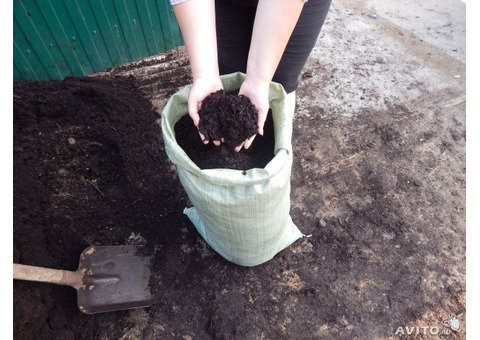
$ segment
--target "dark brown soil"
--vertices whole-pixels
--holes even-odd
[[[199,130],[209,141],[224,141],[223,143],[232,149],[239,145],[248,138],[256,134],[258,128],[257,121],[257,111],[255,107],[247,97],[243,95],[238,95],[234,92],[226,93],[222,89],[208,95],[202,102],[201,107],[198,112],[200,117]]]
[[[313,236],[298,241],[267,263],[249,269],[233,265],[211,250],[181,211],[190,204],[165,153],[157,112],[130,77],[99,78],[95,77],[43,83],[35,82],[14,83],[13,198],[13,258],[15,262],[61,269],[76,270],[81,251],[90,245],[144,244],[153,254],[154,275],[152,284],[155,303],[149,308],[92,315],[81,314],[76,305],[76,293],[73,288],[41,283],[13,281],[13,335],[15,339],[294,339],[390,339],[400,325],[437,326],[449,332],[445,339],[464,339],[465,297],[464,273],[465,227],[465,171],[464,163],[465,131],[464,116],[454,113],[456,108],[391,103],[386,111],[361,112],[356,118],[332,114],[311,100],[310,115],[298,114],[294,122],[291,216],[302,232]],[[457,315],[462,323],[461,333],[455,333],[441,323],[451,314]],[[304,85],[299,91],[299,98],[309,98],[318,87]],[[179,83],[161,93],[173,93],[183,84]]]
[[[229,263],[212,251],[200,237],[182,210],[190,204],[177,178],[175,168],[166,157],[159,122],[160,115],[137,87],[134,78],[115,77],[111,78],[68,78],[63,81],[14,83],[14,192],[13,262],[59,269],[76,270],[82,250],[91,245],[145,244],[154,257],[153,292],[155,303],[149,308],[92,315],[85,315],[78,310],[74,288],[44,283],[13,281],[13,333],[15,339],[119,339],[130,330],[134,333],[129,339],[177,338],[176,334],[168,336],[158,330],[158,320],[170,320],[168,326],[203,338],[228,338],[232,331],[218,303],[220,287],[231,282],[233,291],[238,291],[238,284],[249,271]],[[226,151],[236,158],[235,163],[246,169],[268,161],[255,159],[256,150],[267,147],[273,157],[273,129],[270,117],[264,137],[258,138],[250,150],[238,153],[225,147],[203,146],[196,131],[191,134],[199,145],[223,157]],[[228,270],[229,274],[217,283],[218,270]],[[137,334],[138,322],[146,327],[142,334]],[[196,130],[187,115],[185,125]],[[215,157],[211,154],[208,161],[216,164]]]
[[[217,147],[211,142],[208,144],[203,144],[192,121],[188,115],[184,116],[175,126],[175,133],[177,142],[187,154],[192,161],[202,169],[225,168],[240,170],[246,170],[254,168],[263,168],[274,156],[274,146],[273,120],[270,112],[265,123],[263,136],[257,135],[254,141],[248,150],[243,149],[236,153],[231,145],[223,143]]]
[[[156,121],[160,116],[137,88],[132,78],[95,79],[83,78],[71,78],[64,81],[46,82],[14,82],[14,231],[13,248],[14,262],[61,269],[76,270],[81,250],[90,245],[112,245],[143,242],[157,255],[155,266],[158,272],[165,254],[164,245],[178,243],[179,229],[188,223],[181,213],[187,202],[165,155],[160,128]],[[14,339],[82,339],[119,338],[127,324],[128,312],[109,313],[96,316],[83,315],[77,310],[75,289],[48,284],[16,281],[13,288],[14,298]]]

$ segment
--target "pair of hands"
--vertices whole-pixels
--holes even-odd
[[[269,83],[265,81],[257,80],[248,77],[248,74],[239,91],[239,95],[242,94],[249,98],[258,111],[258,122],[257,120],[258,129],[257,133],[263,136],[263,129],[269,107],[268,98]],[[198,111],[204,98],[213,92],[223,89],[222,82],[218,76],[211,77],[202,77],[194,80],[189,94],[188,103],[188,108],[189,114],[195,126],[198,128],[200,119]],[[240,145],[236,146],[235,151],[238,152],[243,148],[248,149],[253,142],[256,135],[255,134],[241,143]],[[208,144],[209,140],[199,132],[201,140],[206,144]],[[216,146],[220,145],[222,141],[212,141]]]

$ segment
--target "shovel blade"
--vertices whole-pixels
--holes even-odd
[[[90,314],[112,311],[148,307],[154,302],[151,292],[151,256],[148,256],[144,247],[127,245],[125,246],[93,246],[84,250],[80,256],[79,269],[84,274],[82,287],[77,290],[78,307],[83,313]]]

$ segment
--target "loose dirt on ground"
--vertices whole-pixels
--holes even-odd
[[[172,93],[191,81],[184,50],[180,49],[87,78],[72,78],[59,82],[14,84],[14,262],[75,270],[81,250],[93,244],[144,244],[154,253],[154,304],[150,308],[84,316],[76,307],[76,292],[71,288],[39,283],[15,281],[13,287],[14,339],[465,339],[465,65],[382,18],[372,19],[369,11],[351,1],[334,2],[316,47],[304,70],[298,91],[293,141],[294,161],[291,181],[292,219],[308,238],[301,239],[263,265],[247,269],[227,262],[208,247],[182,212],[189,202],[163,149],[159,113]],[[450,327],[449,317],[461,321],[458,333]]]

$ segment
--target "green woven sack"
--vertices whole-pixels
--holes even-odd
[[[239,170],[225,169],[200,169],[187,155],[177,143],[175,137],[174,126],[188,111],[187,99],[191,85],[186,86],[171,97],[162,112],[162,129],[166,152],[170,160],[176,165],[179,178],[193,206],[184,211],[204,239],[213,249],[227,260],[242,266],[255,266],[270,260],[279,252],[303,236],[290,217],[290,179],[292,163],[292,147],[291,143],[293,114],[292,107],[295,103],[287,97],[281,84],[271,83],[269,90],[269,101],[274,123],[275,145],[275,157],[263,168],[250,169],[245,173]],[[246,77],[242,72],[221,76],[225,92],[238,89]]]

